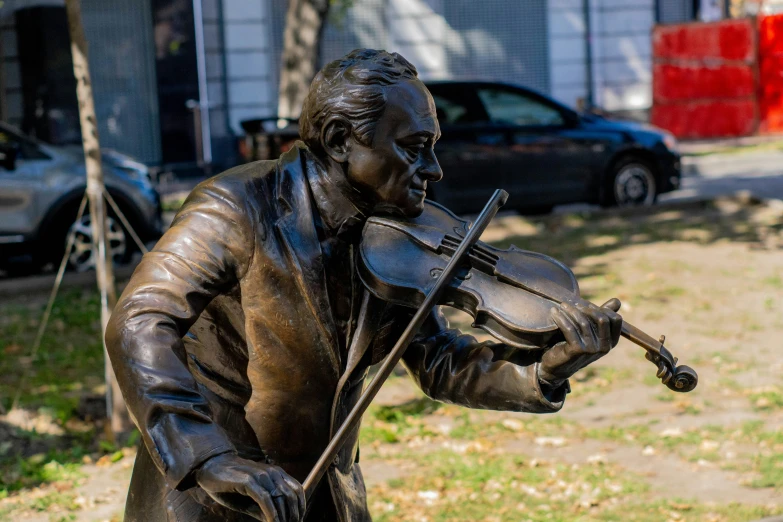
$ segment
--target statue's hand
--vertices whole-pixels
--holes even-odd
[[[247,460],[230,453],[225,453],[213,457],[205,462],[197,471],[195,476],[197,484],[218,503],[233,510],[241,512],[263,522],[298,522],[303,519],[305,512],[305,493],[299,482],[290,476],[277,466]]]
[[[539,378],[552,386],[558,386],[577,371],[605,355],[618,343],[622,326],[622,317],[616,313],[622,305],[618,299],[611,299],[600,308],[594,305],[576,307],[563,303],[559,309],[553,308],[552,317],[566,340],[554,346],[543,355],[539,368]]]

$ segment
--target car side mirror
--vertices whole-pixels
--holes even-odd
[[[581,121],[578,113],[574,112],[566,112],[564,114],[565,126],[571,128],[578,127]]]
[[[19,150],[17,145],[13,143],[0,143],[0,167],[1,167],[8,171],[14,171],[15,169],[16,161]]]

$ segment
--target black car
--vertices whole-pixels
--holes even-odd
[[[654,127],[631,122],[609,120],[594,114],[581,114],[548,97],[529,89],[501,83],[440,81],[425,83],[433,96],[442,133],[435,150],[444,173],[443,180],[428,187],[428,196],[457,213],[470,213],[480,211],[495,189],[502,188],[511,193],[506,207],[525,213],[547,212],[555,205],[573,203],[596,203],[605,206],[651,205],[659,194],[677,189],[680,182],[680,158],[673,135]],[[241,143],[246,161],[275,158],[299,137],[295,120],[287,120],[284,128],[277,128],[275,118],[243,121],[248,137]]]
[[[649,205],[655,202],[657,195],[678,188],[680,180],[680,159],[673,135],[654,127],[630,122],[609,120],[593,114],[581,114],[535,91],[507,84],[484,82],[444,82],[426,83],[434,98],[442,135],[436,146],[436,153],[445,177],[429,189],[429,196],[456,212],[475,212],[480,210],[496,188],[503,188],[511,194],[506,207],[529,213],[546,212],[555,205],[582,202],[612,206]]]

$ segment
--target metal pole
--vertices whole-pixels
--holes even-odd
[[[202,0],[193,0],[193,6],[196,52],[199,93],[200,125],[203,162],[208,165],[212,163],[211,133],[209,118],[209,105],[205,54],[204,31]]]
[[[587,113],[595,107],[595,102],[593,64],[593,48],[592,39],[591,16],[591,9],[590,0],[583,0],[583,16],[585,24],[585,56],[586,98],[585,109]]]
[[[463,257],[479,238],[481,234],[502,205],[507,201],[508,193],[503,190],[496,190],[494,194],[443,270],[409,324],[382,365],[321,456],[303,484],[307,498],[310,499],[321,478],[353,430],[359,425],[362,416],[385,381],[391,373],[412,340],[452,279]]]

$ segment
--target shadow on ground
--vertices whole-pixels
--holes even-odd
[[[505,217],[495,222],[490,242],[499,249],[514,245],[523,249],[546,254],[572,267],[582,260],[637,245],[682,241],[703,245],[707,245],[723,241],[744,243],[755,249],[783,248],[783,210],[776,205],[764,202],[751,196],[722,198],[709,201],[698,201],[665,205],[642,209],[615,210],[591,213],[552,215],[537,218]],[[580,278],[605,275],[608,271],[605,264],[597,263],[578,273]]]

